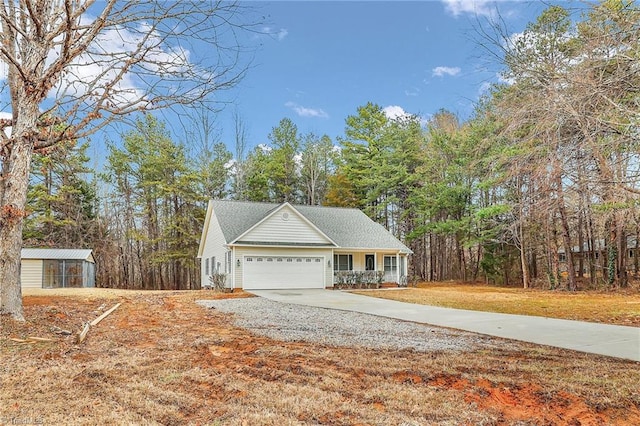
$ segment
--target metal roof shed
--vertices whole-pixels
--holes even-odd
[[[91,249],[58,249],[24,248],[21,253],[21,284],[23,288],[40,288],[95,287],[95,260]]]

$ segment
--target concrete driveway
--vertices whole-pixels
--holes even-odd
[[[358,312],[474,332],[487,335],[596,354],[636,361],[640,361],[640,328],[529,316],[482,312],[413,304],[369,297],[336,290],[255,290],[250,293],[279,302]]]

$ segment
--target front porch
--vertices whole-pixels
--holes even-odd
[[[383,251],[373,252],[345,251],[335,252],[333,257],[334,286],[356,287],[360,285],[371,288],[377,288],[384,283],[395,283],[399,285],[406,285],[407,269],[407,255],[403,253]]]

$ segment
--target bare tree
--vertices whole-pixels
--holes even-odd
[[[63,140],[84,137],[118,119],[139,111],[146,112],[167,107],[194,105],[205,108],[213,101],[211,94],[236,84],[247,69],[242,60],[243,49],[239,42],[239,32],[251,29],[253,24],[246,21],[242,6],[232,2],[212,1],[108,0],[99,3],[94,0],[4,0],[0,7],[0,56],[2,77],[10,102],[1,108],[11,116],[0,121],[0,314],[7,314],[16,319],[23,319],[19,272],[22,228],[32,152],[53,146]]]

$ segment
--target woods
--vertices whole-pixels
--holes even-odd
[[[113,110],[107,90],[58,107],[45,114],[35,112],[48,93],[45,86],[61,76],[62,62],[52,68],[11,62],[10,52],[3,51],[5,62],[11,63],[9,85],[30,100],[33,94],[25,85],[25,67],[40,76],[41,89],[26,122],[17,103],[13,120],[4,120],[2,129],[12,126],[11,138],[2,132],[2,224],[3,258],[0,273],[3,306],[9,299],[4,282],[16,282],[16,272],[8,264],[19,244],[8,236],[19,229],[26,244],[95,248],[98,261],[98,284],[109,287],[156,289],[190,289],[199,287],[199,268],[195,259],[206,202],[210,197],[359,208],[407,244],[414,252],[410,266],[411,280],[481,280],[495,284],[556,289],[625,288],[639,273],[637,241],[640,236],[640,137],[640,9],[633,2],[608,0],[591,6],[578,20],[562,7],[550,6],[520,34],[509,34],[497,24],[483,33],[485,47],[502,60],[501,81],[480,99],[473,115],[463,119],[444,109],[426,118],[418,115],[389,116],[379,104],[367,103],[345,118],[344,135],[332,141],[327,135],[300,134],[292,118],[283,118],[270,133],[248,141],[244,122],[236,116],[234,142],[211,139],[209,115],[195,116],[193,129],[200,130],[201,137],[178,139],[149,107],[151,92],[123,108]],[[82,138],[89,133],[89,120],[125,114],[141,105],[145,107],[119,141],[109,142],[103,170],[91,176]],[[29,193],[16,193],[5,177],[17,170],[31,170]],[[180,78],[182,71],[152,61],[155,73],[161,69]],[[48,48],[40,43],[37,22],[32,21],[33,47]],[[147,60],[160,43],[140,49],[139,60]],[[105,22],[94,21],[96,34],[114,20],[106,11]],[[202,80],[203,86],[188,86],[187,98],[197,101],[193,91],[210,83]],[[157,95],[157,104],[171,102],[165,95]],[[85,104],[91,99],[95,108],[87,113]]]
[[[174,107],[190,107],[209,108],[216,103],[211,94],[234,85],[244,74],[247,65],[241,58],[236,32],[249,28],[253,24],[240,14],[241,7],[236,3],[218,2],[108,1],[96,5],[94,1],[7,1],[0,6],[0,59],[3,65],[2,108],[11,116],[0,121],[0,314],[23,320],[20,281],[20,255],[30,173],[34,153],[44,153],[60,144],[84,138],[140,112],[149,112]],[[191,50],[196,41],[207,55]]]

